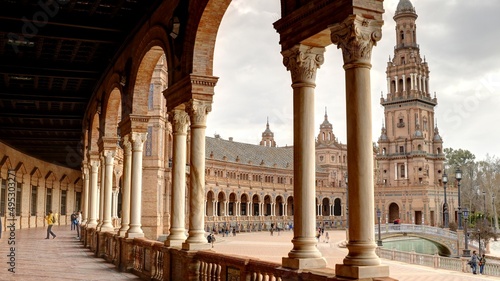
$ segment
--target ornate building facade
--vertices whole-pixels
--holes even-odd
[[[410,0],[400,0],[394,18],[396,25],[396,42],[393,58],[387,63],[387,97],[381,97],[381,103],[384,108],[384,122],[378,142],[379,149],[376,158],[377,162],[375,196],[377,208],[381,210],[383,220],[390,223],[399,218],[404,223],[424,224],[436,226],[442,224],[444,220],[444,187],[441,181],[444,169],[443,141],[440,135],[435,120],[434,109],[437,104],[437,97],[431,95],[429,77],[429,67],[427,62],[422,58],[417,40],[417,33],[416,24],[417,14]],[[455,188],[449,188],[447,204],[452,206],[451,210],[455,209],[457,194]]]

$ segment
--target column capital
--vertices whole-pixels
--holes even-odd
[[[186,107],[186,112],[189,114],[191,122],[191,127],[201,127],[205,128],[206,126],[206,121],[208,113],[212,110],[212,106],[211,108],[212,103],[211,101],[207,101],[191,99],[187,104]]]
[[[350,15],[341,23],[333,25],[330,27],[332,43],[342,50],[345,69],[357,66],[371,67],[371,53],[372,49],[381,38],[382,34],[381,28],[383,24],[383,20],[368,19],[358,15]]]
[[[188,114],[185,110],[179,109],[175,109],[170,112],[169,113],[169,121],[172,125],[172,129],[174,134],[181,134],[186,135],[187,133],[188,126],[190,122],[190,118]]]
[[[297,45],[292,48],[281,52],[283,56],[283,63],[286,68],[291,72],[293,84],[300,83],[307,83],[315,85],[316,71],[324,62],[324,56],[325,48],[319,47],[315,47],[304,45]]]
[[[116,154],[116,149],[107,149],[103,151],[103,156],[105,160],[105,164],[108,165],[113,165],[114,163],[114,158]]]
[[[132,132],[130,136],[130,140],[132,145],[132,150],[135,151],[142,151],[144,142],[146,141],[147,137],[147,133],[137,132]]]

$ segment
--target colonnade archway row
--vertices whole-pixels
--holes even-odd
[[[119,234],[129,238],[142,237],[157,237],[163,233],[169,233],[165,246],[181,246],[183,250],[198,250],[210,247],[204,235],[205,197],[205,134],[207,115],[212,109],[212,99],[218,78],[213,75],[213,58],[217,31],[230,0],[202,0],[195,3],[164,1],[130,39],[128,44],[114,57],[114,64],[102,78],[102,82],[92,98],[86,114],[85,128],[85,159],[81,167],[89,181],[84,186],[89,190],[84,213],[88,228],[95,228],[100,234],[114,230],[112,215],[114,181],[121,177],[122,216]],[[273,24],[280,36],[284,67],[290,71],[292,84],[289,97],[293,99],[294,139],[294,181],[293,204],[287,201],[287,213],[294,216],[294,236],[288,256],[283,258],[282,266],[295,269],[326,267],[326,262],[316,246],[315,229],[315,179],[314,92],[316,72],[324,62],[325,47],[333,43],[342,49],[346,81],[346,92],[349,192],[349,239],[347,246],[349,252],[342,264],[336,266],[336,276],[355,278],[382,277],[388,276],[388,268],[380,265],[380,261],[375,253],[372,143],[371,130],[370,85],[371,49],[381,37],[382,0],[339,1],[283,1],[281,5],[282,18]],[[249,205],[246,211],[255,214],[277,212],[269,198],[254,195],[247,198]],[[157,64],[164,56],[167,72],[164,81],[152,81]],[[150,90],[158,85],[162,88],[166,106],[158,105]],[[211,212],[234,210],[234,206],[212,206]],[[160,210],[171,209],[169,217],[165,218]],[[164,178],[163,170],[171,169],[170,178]],[[116,162],[121,164],[121,171],[115,171]],[[219,199],[220,194],[213,193],[211,198]],[[185,177],[188,163],[190,177]],[[230,204],[230,196],[223,199]]]

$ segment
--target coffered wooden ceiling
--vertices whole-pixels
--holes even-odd
[[[50,0],[28,1],[0,0],[0,141],[18,150],[40,159],[79,170],[83,154],[82,145],[82,122],[87,105],[105,71],[113,64],[116,55],[135,31],[150,15],[161,1],[131,0],[104,0],[98,1],[64,0],[54,1]]]

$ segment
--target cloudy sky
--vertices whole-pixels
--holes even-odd
[[[461,0],[437,1],[433,0],[411,0],[417,11],[417,42],[420,46],[420,54],[425,57],[430,69],[430,90],[437,93],[438,105],[435,109],[438,125],[445,147],[468,149],[476,155],[476,159],[484,159],[487,154],[500,156],[500,36],[498,16],[500,1],[496,0],[467,1]],[[217,39],[214,63],[214,75],[220,78],[215,90],[214,102],[207,124],[207,136],[218,134],[225,139],[233,137],[234,141],[258,144],[268,118],[278,146],[293,145],[292,92],[290,74],[283,65],[278,35],[271,24],[280,18],[279,0],[233,0],[223,19]],[[341,51],[331,44],[326,50],[324,63],[317,73],[315,99],[317,133],[326,108],[335,134],[341,142],[346,143],[345,87]],[[379,104],[381,92],[386,96],[386,67],[389,56],[393,57],[395,41],[395,23],[392,18],[399,0],[384,0],[385,13],[382,39],[373,50],[371,78],[373,122],[373,141],[379,138],[383,117],[383,107]]]

